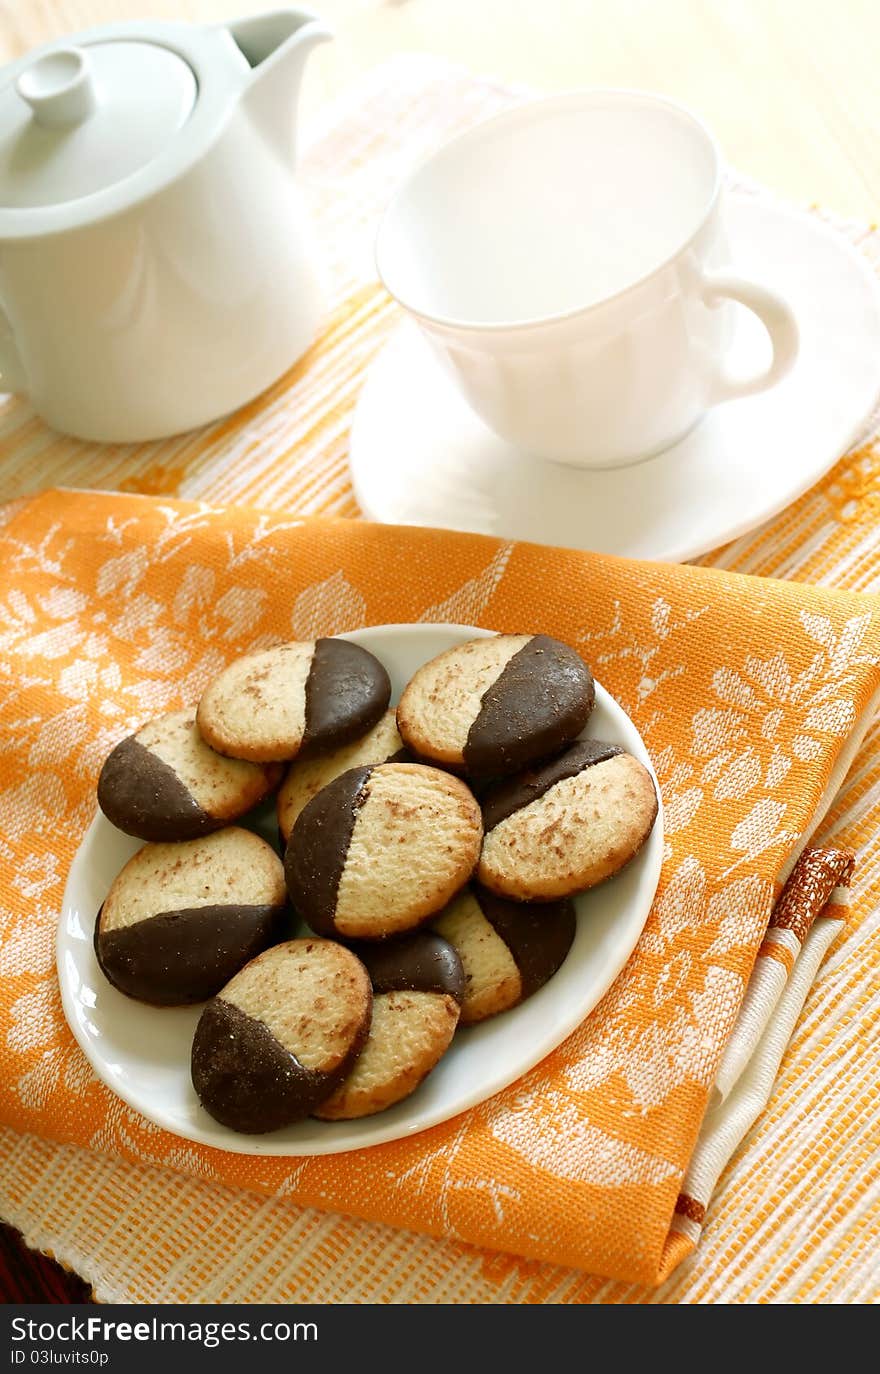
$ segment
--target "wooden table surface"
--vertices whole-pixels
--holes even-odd
[[[338,39],[312,55],[304,96],[304,116],[349,87],[358,75],[392,55],[408,51],[433,52],[487,74],[549,90],[599,84],[657,89],[682,101],[701,114],[714,129],[731,164],[799,202],[817,202],[842,214],[872,221],[880,217],[880,3],[876,0],[309,0],[334,27]],[[13,56],[50,37],[98,23],[149,15],[213,20],[280,7],[283,0],[5,0],[0,0],[0,57]]]

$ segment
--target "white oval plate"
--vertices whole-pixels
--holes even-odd
[[[190,1082],[190,1045],[201,1008],[152,1008],[124,997],[102,977],[93,952],[95,916],[117,872],[142,843],[120,832],[98,812],[87,831],[69,871],[57,941],[57,963],[64,1011],[71,1029],[99,1078],[127,1103],[156,1124],[184,1138],[237,1153],[282,1156],[332,1154],[409,1136],[450,1118],[499,1091],[535,1065],[572,1032],[600,1000],[629,957],[644,926],[659,879],[663,846],[662,812],[640,854],[617,877],[577,899],[577,935],[565,963],[552,980],[518,1008],[458,1034],[444,1059],[410,1099],[378,1115],[356,1121],[329,1123],[309,1120],[263,1137],[239,1135],[215,1122],[200,1106]],[[394,701],[419,665],[456,644],[489,632],[461,625],[390,625],[343,635],[374,652],[390,671]],[[618,743],[651,767],[648,754],[632,721],[598,684],[595,707],[584,734]]]

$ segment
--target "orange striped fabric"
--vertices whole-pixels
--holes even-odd
[[[867,1294],[878,1213],[864,1116],[871,1111],[870,1066],[859,1052],[876,1019],[876,973],[869,942],[880,884],[876,814],[880,774],[877,728],[869,729],[845,781],[834,776],[872,710],[880,641],[870,601],[798,586],[810,581],[864,594],[880,578],[872,527],[878,501],[878,451],[868,442],[774,523],[704,561],[716,567],[786,578],[789,584],[743,584],[694,570],[641,567],[483,540],[333,524],[292,529],[277,515],[261,525],[291,570],[292,589],[323,607],[322,632],[345,629],[319,588],[340,576],[357,592],[360,619],[417,619],[439,605],[501,629],[523,621],[540,584],[542,623],[601,656],[601,674],[642,726],[658,766],[670,825],[670,852],[647,943],[609,1002],[525,1089],[528,1105],[487,1110],[453,1148],[443,1129],[416,1151],[426,1186],[410,1182],[415,1158],[393,1147],[384,1160],[400,1186],[376,1190],[378,1160],[354,1167],[369,1222],[322,1216],[311,1207],[347,1207],[353,1188],[326,1164],[295,1172],[269,1166],[258,1180],[227,1160],[180,1149],[119,1110],[87,1076],[58,1017],[49,939],[66,863],[89,812],[99,747],[138,718],[136,661],[123,653],[116,683],[76,668],[110,613],[106,576],[110,523],[135,561],[147,557],[137,593],[160,607],[156,629],[190,651],[193,627],[169,624],[162,609],[181,562],[151,567],[149,553],[164,522],[192,521],[199,556],[223,587],[220,540],[251,540],[258,516],[121,497],[50,496],[8,508],[3,548],[6,666],[25,698],[4,708],[7,740],[0,807],[13,867],[3,893],[5,998],[2,1189],[9,1215],[44,1245],[46,1219],[77,1241],[63,1256],[83,1267],[100,1251],[108,1297],[163,1292],[172,1300],[279,1293],[328,1300],[646,1301],[636,1283],[666,1282],[655,1300],[846,1300]],[[48,434],[17,401],[8,403],[0,424],[0,490],[12,499],[51,483],[335,515],[356,514],[345,472],[346,434],[359,385],[394,316],[370,277],[363,246],[385,191],[407,159],[510,96],[425,64],[398,64],[313,146],[304,168],[336,284],[326,333],[310,355],[261,402],[200,434],[134,448],[95,448]],[[743,1173],[737,1160],[703,1198],[706,1173],[683,1190],[712,1085],[730,1044],[749,972],[767,933],[774,885],[833,779],[843,783],[823,828],[860,854],[847,939],[834,945],[814,991],[806,950],[817,966],[841,923],[831,905],[783,966],[792,1005],[809,999]],[[610,1026],[618,1052],[634,1028],[665,1058],[658,1101],[620,1057],[596,1075]],[[139,1197],[176,1200],[149,1213],[129,1199],[123,1210],[140,1228],[127,1249],[100,1242],[79,1199],[88,1194],[99,1222],[134,1184]],[[529,1120],[564,1146],[573,1129],[571,1111],[592,1145],[567,1178],[560,1148],[541,1163]],[[633,648],[650,648],[663,677],[661,694],[641,698]],[[689,1057],[677,1036],[703,1021],[696,1008],[711,1008],[709,1046]],[[29,758],[61,780],[50,798],[27,782]],[[697,1224],[708,1206],[701,1256],[664,1279],[694,1248],[685,1223]],[[225,1211],[249,1238],[232,1267]],[[181,683],[165,669],[154,673],[156,691],[172,701]],[[407,557],[407,586],[375,579]],[[566,1271],[567,1264],[619,1276],[624,1286]],[[441,1234],[434,1240],[387,1229],[387,1222]],[[725,638],[712,633],[710,611],[722,608]],[[611,1175],[587,1180],[601,1158],[612,1160]],[[691,947],[686,932],[698,914],[703,940]],[[59,724],[59,683],[74,705]],[[226,643],[230,655],[248,642],[244,629]],[[686,691],[671,670],[692,665]],[[275,610],[262,629],[285,633]],[[267,1188],[262,1203],[235,1189]],[[64,644],[67,621],[85,636]],[[341,214],[339,182],[352,190]],[[110,1163],[96,1149],[137,1162]],[[762,629],[772,606],[772,644]],[[461,1241],[521,1256],[470,1249]]]
[[[659,1282],[697,1242],[696,1218],[675,1210],[679,1194],[706,1206],[717,1176],[697,1141],[712,1089],[772,914],[776,886],[820,817],[880,695],[880,619],[869,599],[795,584],[664,564],[644,564],[482,537],[346,521],[310,520],[140,496],[49,492],[18,507],[2,534],[0,561],[7,592],[2,608],[5,750],[0,763],[0,808],[10,863],[0,880],[8,970],[0,995],[0,1118],[14,1129],[143,1161],[173,1165],[214,1180],[406,1227],[644,1283]],[[254,645],[375,624],[438,619],[438,606],[466,621],[506,630],[533,624],[588,653],[606,685],[638,724],[656,765],[665,807],[666,857],[654,908],[635,953],[603,1001],[572,1037],[510,1088],[449,1122],[411,1138],[344,1155],[299,1159],[240,1156],[180,1142],[136,1114],[93,1078],[63,1019],[51,961],[61,882],[93,809],[96,770],[109,747],[145,717],[194,702],[219,667]],[[797,868],[798,895],[779,912],[799,910],[803,932],[849,873],[849,860],[823,853],[814,864],[824,882]]]

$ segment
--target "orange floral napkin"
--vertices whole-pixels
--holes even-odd
[[[0,993],[0,1120],[16,1130],[331,1209],[642,1283],[657,1283],[692,1248],[718,1172],[765,1096],[818,960],[841,923],[850,856],[830,849],[797,857],[831,800],[871,718],[880,688],[880,623],[873,598],[699,568],[646,564],[453,533],[294,517],[153,498],[54,491],[6,508],[0,540],[0,896],[4,923]],[[639,726],[660,775],[668,847],[656,903],[634,956],[600,1006],[556,1052],[509,1089],[467,1113],[412,1139],[341,1156],[299,1160],[235,1156],[170,1137],[129,1109],[95,1080],[63,1021],[54,969],[54,938],[66,870],[93,812],[96,774],[111,744],[150,714],[193,701],[216,669],[248,648],[286,638],[332,634],[368,624],[416,620],[469,622],[504,631],[544,630],[576,645]]]

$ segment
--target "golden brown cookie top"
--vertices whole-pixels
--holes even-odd
[[[562,748],[582,731],[593,707],[595,691],[591,672],[581,657],[565,644],[546,635],[501,635],[469,641],[449,650],[422,666],[407,685],[397,710],[398,727],[405,743],[417,756],[479,777],[507,775]]]
[[[388,706],[391,685],[386,670],[373,655],[358,645],[339,639],[288,642],[235,660],[208,685],[198,705],[197,719],[202,736],[211,747],[224,755],[261,762],[291,760],[304,750],[332,748],[356,739],[375,724]]]
[[[98,803],[109,820],[126,833],[151,841],[183,841],[207,834],[235,820],[257,805],[277,783],[281,768],[275,764],[259,764],[223,757],[205,743],[196,724],[195,709],[172,712],[152,720],[115,746],[102,767],[98,785]]]
[[[482,828],[479,808],[469,789],[460,780],[437,769],[416,764],[392,763],[349,770],[324,788],[302,811],[291,833],[285,857],[286,883],[295,907],[317,933],[351,939],[380,939],[412,929],[441,908],[470,877],[479,857]]]
[[[492,789],[483,799],[483,813],[486,832],[477,876],[481,884],[501,896],[520,901],[549,901],[582,892],[617,872],[638,852],[653,827],[658,807],[653,777],[639,760],[617,748],[595,741],[579,742],[550,763]]]
[[[203,1106],[220,1123],[245,1133],[263,1133],[295,1122],[311,1114],[347,1076],[366,1042],[372,1011],[372,992],[367,971],[353,953],[335,942],[312,938],[279,943],[245,966],[205,1008],[196,1030],[192,1052],[192,1082]]]

